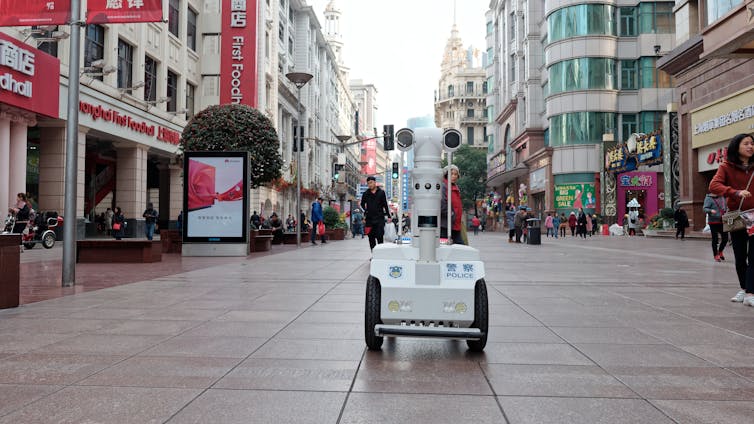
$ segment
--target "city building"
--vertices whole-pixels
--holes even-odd
[[[678,130],[677,148],[679,152],[678,158],[672,164],[672,170],[679,178],[679,204],[684,206],[694,229],[702,229],[705,225],[705,217],[702,206],[710,182],[719,164],[724,162],[728,143],[737,134],[754,132],[754,3],[750,0],[703,0],[699,1],[677,1],[675,8],[675,43],[659,45],[663,56],[658,62],[658,68],[673,75],[677,89],[671,111],[672,121]]]
[[[667,106],[673,99],[672,78],[655,67],[661,51],[655,46],[674,46],[673,2],[644,2],[633,5],[581,2],[543,2],[515,3],[492,1],[487,16],[487,42],[493,58],[487,65],[489,85],[493,85],[488,101],[495,113],[488,165],[488,185],[509,200],[532,207],[536,212],[554,211],[567,214],[580,207],[621,222],[628,201],[635,196],[642,206],[641,210],[648,218],[673,197],[664,189],[672,175],[663,159],[670,136],[663,122],[668,120]],[[610,155],[619,156],[624,160],[606,171],[604,164]],[[643,151],[652,143],[661,147],[650,152]],[[627,144],[632,134],[638,134]]]
[[[441,71],[438,87],[434,94],[435,116],[435,123],[438,128],[454,128],[461,132],[464,143],[481,148],[486,147],[487,129],[487,110],[485,104],[487,92],[487,85],[485,73],[482,64],[485,54],[472,47],[464,48],[462,40],[454,23],[451,31],[451,35],[446,44],[441,65]]]

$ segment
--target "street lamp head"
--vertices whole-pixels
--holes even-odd
[[[298,88],[300,88],[307,84],[313,77],[313,75],[307,73],[301,72],[292,72],[286,74],[286,78],[291,82]]]
[[[344,142],[349,140],[353,136],[349,135],[336,135],[336,137],[340,142]]]

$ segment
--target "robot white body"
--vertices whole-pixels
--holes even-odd
[[[414,236],[411,244],[381,244],[374,247],[367,287],[365,318],[365,338],[369,349],[380,349],[384,336],[402,336],[465,339],[472,350],[483,350],[487,340],[488,312],[484,264],[480,259],[478,250],[464,245],[440,245],[439,234],[442,178],[441,155],[443,147],[450,152],[460,145],[460,133],[424,128],[416,131],[400,130],[397,135],[399,147],[406,149],[413,144],[415,163],[409,188],[413,198],[412,219],[412,232]]]

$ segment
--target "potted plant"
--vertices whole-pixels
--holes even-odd
[[[335,240],[344,240],[345,236],[345,223],[343,223],[337,211],[333,208],[328,206],[323,211],[323,218],[326,229],[326,235],[328,239]]]

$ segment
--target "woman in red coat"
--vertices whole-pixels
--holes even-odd
[[[450,165],[445,168],[444,178],[442,186],[441,219],[441,238],[447,237],[447,195],[448,173],[450,171],[451,193],[451,217],[452,223],[450,237],[454,244],[464,244],[461,232],[462,220],[462,213],[463,211],[460,190],[456,184],[460,174],[457,166]]]
[[[709,186],[709,191],[714,194],[727,197],[727,206],[730,211],[740,210],[747,211],[754,208],[751,184],[754,173],[754,137],[749,134],[739,134],[730,141],[727,152],[726,160],[719,167]],[[730,300],[754,307],[754,237],[752,237],[754,226],[747,223],[747,228],[736,231],[730,233],[735,259],[736,270],[741,290]]]
[[[568,224],[570,228],[572,236],[573,238],[575,235],[575,231],[577,224],[577,218],[575,214],[575,212],[571,212],[569,217],[568,220]]]

